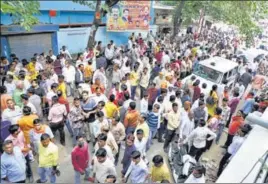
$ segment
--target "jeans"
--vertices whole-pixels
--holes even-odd
[[[28,178],[33,176],[30,162],[30,157],[28,153],[25,157],[26,163],[26,177],[28,177]]]
[[[80,184],[81,183],[80,176],[81,176],[80,172],[75,170],[75,184]],[[88,166],[85,170],[85,177],[83,178],[88,179],[89,177],[90,171],[90,167]]]
[[[64,123],[62,122],[58,122],[60,123],[50,123],[50,125],[49,125],[51,129],[54,136],[55,136],[56,131],[58,130],[60,134],[60,142],[61,144],[65,144],[65,136],[64,127]]]
[[[155,136],[157,132],[157,129],[150,129],[149,132],[149,136],[146,147],[146,150],[149,150],[150,147],[153,143],[153,139]]]
[[[167,149],[170,143],[174,137],[175,133],[175,130],[168,130],[167,128],[165,139],[164,145],[164,149]]]
[[[93,135],[92,132],[93,132],[92,129],[92,123],[85,122],[84,130],[87,142],[88,140],[88,143],[91,139],[91,135]],[[94,136],[92,136],[92,141],[94,138]]]
[[[217,174],[218,178],[220,176],[226,163],[229,159],[231,156],[230,152],[229,154],[228,152],[228,150],[225,155],[223,157],[220,162],[219,167]]]
[[[216,140],[216,144],[218,144],[222,134],[224,130],[225,125],[223,124],[219,124],[219,128],[217,134]]]
[[[73,145],[76,145],[76,137],[80,135],[83,135],[83,127],[79,128],[74,128],[73,131]]]
[[[48,176],[50,180],[50,183],[56,183],[56,176],[52,174],[52,167],[46,167],[48,168],[40,167],[38,169],[38,173],[40,177],[41,182],[45,182],[44,183],[48,180],[45,178]]]
[[[127,127],[126,130],[126,135],[130,134],[131,132],[133,134],[135,131],[135,127]]]
[[[72,82],[66,82],[66,90],[68,98],[69,96],[73,96],[74,94],[74,83]]]
[[[73,136],[74,132],[73,134],[73,130],[70,124],[70,121],[67,119],[65,123],[69,133],[70,133],[71,136]]]
[[[131,86],[131,99],[134,100],[135,98],[137,86]]]

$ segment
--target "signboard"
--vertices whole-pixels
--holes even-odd
[[[120,1],[120,2],[113,6],[107,16],[107,31],[114,32],[122,32],[131,31],[142,30],[147,31],[149,30],[150,16],[150,1]]]

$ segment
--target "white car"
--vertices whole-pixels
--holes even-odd
[[[238,65],[236,62],[219,57],[213,57],[206,60],[200,61],[197,67],[196,68],[193,72],[193,74],[183,79],[182,82],[184,84],[190,79],[192,75],[196,76],[196,80],[200,80],[200,84],[199,86],[201,87],[203,83],[207,83],[207,87],[204,93],[208,94],[212,88],[212,87],[215,83],[218,87],[218,93],[221,93],[223,90],[225,85],[224,81],[228,80],[227,85],[231,90],[234,86],[234,84],[237,76],[238,70]]]
[[[243,58],[243,60],[244,60],[249,64],[253,63],[253,62],[255,58],[260,58],[258,59],[264,58],[264,56],[268,55],[268,51],[267,51],[260,49],[254,48],[250,48],[246,50],[241,50],[238,54],[237,56],[241,58]]]

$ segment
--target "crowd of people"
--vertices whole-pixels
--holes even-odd
[[[201,34],[179,34],[174,41],[170,41],[169,36],[160,34],[155,36],[150,30],[147,36],[131,34],[127,44],[123,46],[118,46],[112,41],[104,48],[101,42],[97,42],[95,47],[78,54],[76,61],[64,45],[56,57],[51,50],[47,53],[36,54],[29,60],[18,58],[15,54],[11,54],[9,60],[5,57],[1,57],[1,112],[2,122],[7,121],[11,123],[8,130],[10,134],[2,143],[3,147],[1,158],[1,180],[4,182],[21,183],[34,181],[30,162],[38,162],[38,178],[36,183],[55,183],[60,176],[59,161],[59,152],[56,133],[59,132],[59,141],[62,146],[66,146],[66,141],[71,141],[73,146],[71,154],[71,160],[75,174],[74,183],[80,184],[82,175],[86,181],[104,183],[128,182],[135,183],[144,183],[148,181],[166,183],[172,182],[171,173],[165,159],[168,156],[159,154],[153,156],[152,160],[147,160],[147,153],[156,138],[165,153],[169,153],[170,143],[175,140],[179,142],[178,146],[186,145],[190,148],[188,154],[198,162],[204,152],[209,150],[214,141],[218,145],[226,126],[228,130],[227,140],[222,147],[226,152],[219,164],[218,177],[229,158],[234,155],[242,144],[252,127],[244,122],[245,117],[250,113],[261,115],[268,106],[267,93],[259,93],[258,87],[250,90],[248,94],[243,94],[259,72],[267,69],[268,56],[249,65],[234,55],[239,45],[239,39],[227,33],[214,29],[204,29]],[[206,91],[207,83],[202,83],[194,75],[182,84],[182,79],[190,75],[197,67],[199,62],[214,56],[223,57],[238,63],[237,84],[232,90],[226,87],[221,92],[215,84],[208,94]],[[185,183],[205,183],[205,168],[201,165],[197,165],[192,172],[185,176]],[[67,139],[64,131],[65,126],[73,139]],[[116,173],[116,168],[119,164],[123,164],[121,173]],[[245,99],[244,105],[238,109],[238,103]],[[123,149],[122,161],[119,159]],[[92,151],[90,143],[94,146]]]

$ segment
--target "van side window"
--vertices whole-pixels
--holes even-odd
[[[238,67],[237,67],[233,69],[232,72],[232,76],[233,76],[237,75],[238,71]]]
[[[223,77],[223,80],[221,81],[223,81],[227,80],[228,76],[227,78],[228,74],[229,73],[225,73]]]

